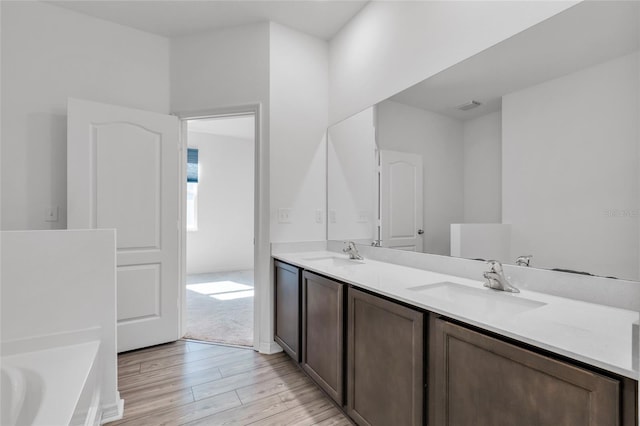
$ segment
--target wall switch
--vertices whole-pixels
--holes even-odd
[[[322,210],[318,209],[315,212],[315,222],[319,224],[321,224],[323,223],[323,219]]]
[[[45,221],[48,222],[57,222],[58,220],[58,213],[59,207],[57,206],[50,206],[46,208],[45,213]]]
[[[329,210],[329,222],[331,223],[335,223],[337,222],[336,215],[336,210]]]
[[[278,211],[278,223],[291,223],[291,209],[287,208],[279,208]]]

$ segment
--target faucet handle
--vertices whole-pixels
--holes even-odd
[[[525,255],[517,257],[516,262],[515,262],[517,266],[526,266],[526,267],[530,266],[531,260],[533,257],[533,255]]]
[[[354,241],[344,241],[345,247],[343,248],[343,252],[348,253],[352,251],[357,251],[356,246]]]
[[[344,243],[348,245],[344,249],[343,247],[343,252],[349,254],[349,258],[352,259],[362,260],[363,259],[361,255],[358,252],[356,245],[354,241],[349,241]]]
[[[488,260],[486,263],[488,264],[490,268],[489,272],[498,273],[502,273],[503,271],[501,262],[496,260]]]

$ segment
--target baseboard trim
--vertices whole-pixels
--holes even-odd
[[[278,353],[283,351],[282,347],[275,342],[264,342],[259,345],[258,351],[263,354],[273,354]]]
[[[117,403],[102,408],[102,414],[100,424],[103,424],[123,419],[124,409],[124,400],[120,398],[119,392],[117,392]]]

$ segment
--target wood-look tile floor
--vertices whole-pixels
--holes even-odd
[[[261,355],[253,350],[181,340],[176,342],[122,354],[118,358],[118,380],[121,397],[126,401],[123,420],[107,424],[111,426],[119,425],[170,426],[191,425],[352,425],[349,421],[324,393],[307,377],[289,357],[282,353],[274,355]]]

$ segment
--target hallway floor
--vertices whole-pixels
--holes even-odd
[[[108,425],[146,426],[157,425],[232,425],[352,425],[349,421],[323,392],[314,384],[290,358],[283,353],[272,355],[262,355],[250,349],[238,348],[180,340],[175,342],[118,355],[118,380],[121,397],[125,399],[124,418]]]
[[[187,280],[187,322],[185,338],[204,341],[243,346],[253,346],[253,315],[254,291],[253,270],[211,273],[188,275]]]

